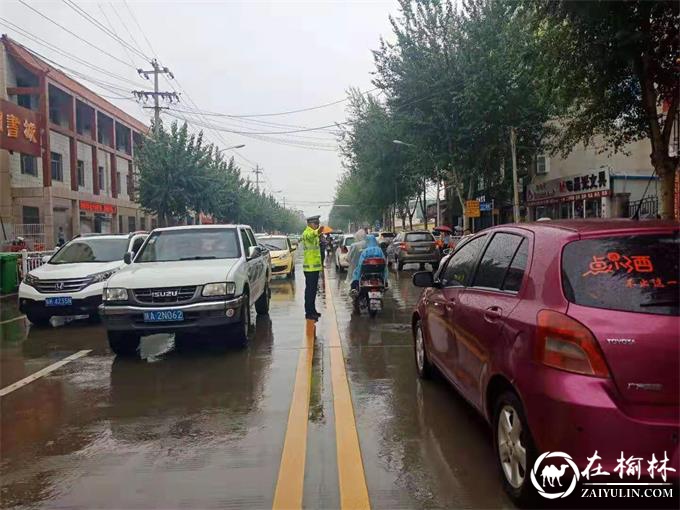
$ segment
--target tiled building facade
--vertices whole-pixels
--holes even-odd
[[[26,237],[30,248],[52,248],[61,234],[67,239],[77,234],[92,232],[125,232],[151,228],[156,221],[143,212],[134,200],[135,188],[134,150],[148,130],[147,126],[48,64],[8,37],[3,35],[0,47],[0,112],[2,116],[0,143],[0,216],[3,228],[0,232],[0,241],[19,235]],[[36,124],[35,138],[30,140],[31,131],[25,131],[32,124]]]

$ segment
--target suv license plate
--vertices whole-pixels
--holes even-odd
[[[184,320],[183,311],[181,310],[166,310],[162,311],[154,311],[144,312],[144,322],[178,322]]]
[[[72,297],[68,296],[62,297],[49,297],[45,299],[45,307],[72,306]]]

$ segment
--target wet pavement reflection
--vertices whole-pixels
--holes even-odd
[[[140,360],[117,358],[109,351],[103,326],[82,321],[55,321],[51,328],[38,329],[22,319],[0,325],[0,386],[5,387],[82,349],[92,352],[0,399],[0,503],[2,507],[175,508],[271,508],[304,331],[303,299],[304,281],[300,266],[295,280],[273,280],[270,316],[256,318],[248,349],[220,346],[209,334],[179,339],[167,334],[143,338]],[[391,273],[384,310],[375,318],[353,315],[344,277],[330,268],[320,294],[322,318],[318,325],[312,369],[303,504],[311,508],[337,508],[340,504],[328,340],[330,322],[335,319],[325,300],[327,291],[333,293],[370,499],[374,508],[512,507],[503,493],[496,471],[488,426],[443,380],[421,381],[416,378],[410,329],[411,312],[419,294],[408,267],[402,274]],[[0,301],[2,321],[20,316],[11,298]]]

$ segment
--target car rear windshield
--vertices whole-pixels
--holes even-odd
[[[380,234],[381,237],[386,238],[392,238],[396,236],[396,234],[391,232],[384,232]]]
[[[240,254],[238,237],[235,229],[189,229],[185,230],[174,230],[153,232],[134,262],[160,262],[190,260],[239,258]]]
[[[352,237],[348,237],[344,239],[344,246],[348,247],[352,245],[354,242],[354,238]]]
[[[679,316],[679,271],[680,239],[678,233],[660,235],[645,235],[610,237],[583,240],[570,243],[565,246],[562,258],[562,279],[564,292],[569,301],[581,305],[598,308],[675,316]]]
[[[288,250],[288,243],[287,239],[281,238],[269,238],[263,237],[265,238],[259,238],[259,243],[263,245],[270,250],[279,251]]]
[[[125,237],[117,239],[110,239],[82,238],[72,241],[65,246],[56,254],[51,259],[49,264],[90,263],[102,263],[122,260],[127,249],[128,243],[128,239]]]
[[[425,232],[423,233],[410,233],[406,235],[405,240],[407,242],[433,242],[434,238],[430,233]]]

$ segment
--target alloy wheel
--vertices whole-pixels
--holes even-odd
[[[425,355],[423,337],[422,332],[420,327],[417,327],[415,335],[415,341],[416,359],[418,371],[421,373],[424,371]]]
[[[520,417],[515,408],[510,405],[504,405],[499,415],[497,428],[498,452],[503,472],[506,479],[511,486],[516,489],[520,488],[524,482],[526,474],[527,453],[526,448],[522,443],[522,425]]]

